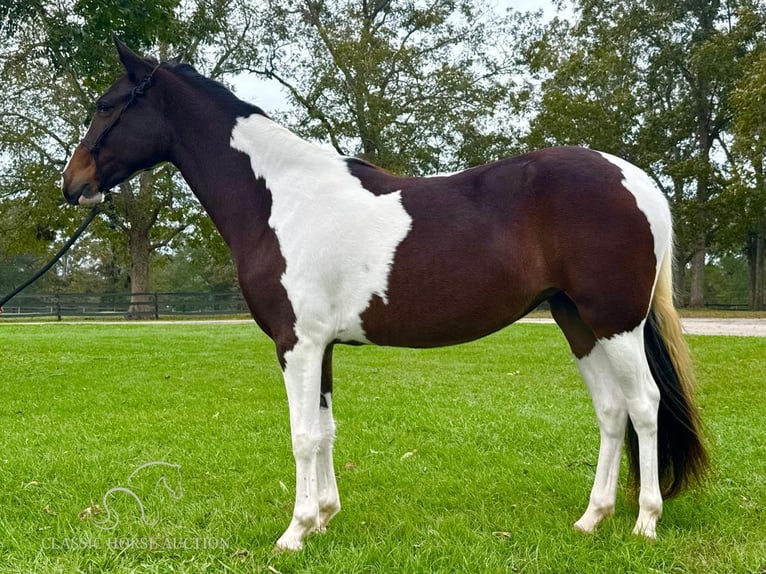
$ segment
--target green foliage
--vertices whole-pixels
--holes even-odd
[[[136,48],[165,57],[173,50],[193,57],[200,53],[221,65],[230,55],[229,1],[199,0],[189,3],[176,0],[125,2],[121,0],[48,2],[43,0],[4,11],[4,29],[9,33],[8,48],[0,57],[0,69],[5,90],[15,95],[0,102],[0,164],[5,172],[0,180],[0,251],[11,254],[52,252],[84,215],[77,209],[61,209],[62,200],[58,185],[64,164],[79,142],[96,98],[121,72],[111,36],[118,34]],[[111,223],[116,232],[102,224],[95,224],[81,243],[89,252],[70,261],[91,273],[105,268],[104,283],[124,290],[127,276],[137,291],[146,291],[150,255],[178,240],[181,232],[194,229],[202,211],[181,179],[166,169],[122,185]],[[64,287],[93,288],[93,281],[77,281],[77,268],[63,271]]]
[[[192,292],[209,291],[213,292],[232,291],[237,289],[236,273],[227,246],[218,238],[217,234],[211,238],[213,243],[187,243],[177,248],[171,253],[155,258],[152,273],[151,291],[173,291]],[[215,248],[219,241],[222,245],[222,252]]]
[[[256,42],[262,47],[255,72],[278,81],[286,88],[296,110],[293,127],[306,138],[328,140],[341,154],[358,155],[395,172],[410,174],[432,173],[492,159],[492,148],[509,142],[509,125],[493,126],[507,109],[513,66],[509,45],[515,37],[512,26],[521,22],[516,16],[498,17],[477,1],[438,0],[427,4],[400,1],[384,2],[331,2],[286,0],[272,3],[258,14],[270,25],[261,27]]]
[[[475,0],[392,1],[277,0],[263,4],[224,0],[137,0],[33,0],[26,2],[0,0],[0,31],[3,35],[0,70],[6,96],[0,106],[0,254],[45,256],[82,220],[78,209],[60,209],[59,174],[81,136],[97,94],[121,72],[110,38],[116,32],[136,50],[165,58],[180,54],[213,78],[248,70],[280,82],[290,98],[290,108],[276,114],[304,137],[329,142],[338,152],[364,157],[397,173],[418,174],[456,170],[531,148],[557,144],[584,145],[625,157],[648,171],[670,198],[675,216],[679,260],[695,267],[691,279],[697,292],[706,261],[748,253],[752,289],[764,284],[764,247],[766,235],[765,111],[766,49],[763,32],[766,18],[762,3],[751,0],[713,1],[560,0],[557,4],[570,11],[544,22],[540,14],[500,13]],[[163,171],[123,187],[111,228],[102,222],[95,224],[56,281],[71,288],[123,287],[152,266],[160,274],[156,284],[169,285],[174,275],[185,284],[228,284],[232,273],[226,249],[177,175]],[[190,257],[189,265],[168,259],[176,249]],[[212,258],[203,262],[199,252],[212,244]],[[211,273],[204,281],[192,276]]]
[[[729,254],[706,266],[706,283],[708,290],[707,297],[709,305],[735,306],[745,307],[749,304],[748,295],[748,267],[746,258],[741,254],[735,256]]]
[[[748,56],[746,66],[748,72],[740,78],[731,96],[732,107],[735,112],[733,120],[733,152],[740,161],[734,174],[728,205],[736,215],[729,219],[726,228],[729,233],[725,245],[738,245],[742,238],[753,233],[758,234],[763,241],[766,236],[766,117],[766,40],[761,36],[756,48]]]
[[[735,189],[737,174],[748,168],[729,149],[739,116],[741,145],[754,140],[744,124],[764,106],[756,104],[757,77],[753,64],[762,43],[766,14],[749,0],[730,3],[695,1],[681,3],[659,0],[648,3],[631,0],[579,0],[570,3],[576,14],[572,23],[554,19],[537,39],[529,44],[525,54],[531,72],[542,79],[538,97],[531,96],[538,107],[525,140],[533,147],[556,144],[586,145],[625,157],[648,171],[669,196],[676,218],[676,239],[682,262],[692,261],[692,299],[700,305],[705,255],[742,250],[752,213],[761,214],[753,187]],[[731,215],[736,212],[749,214],[744,218]]]
[[[343,507],[326,534],[310,537],[300,554],[273,553],[273,544],[291,519],[294,476],[286,398],[271,342],[252,324],[180,325],[0,325],[3,454],[0,458],[0,568],[4,573],[99,572],[402,572],[760,572],[766,564],[766,524],[762,518],[766,492],[766,402],[751,400],[762,392],[766,338],[690,337],[697,368],[703,417],[713,441],[714,472],[705,488],[666,503],[656,542],[649,543],[630,534],[637,512],[620,490],[616,514],[589,537],[575,532],[571,525],[585,507],[598,451],[598,431],[590,402],[561,335],[553,326],[519,325],[471,345],[431,350],[337,347],[335,365],[335,409],[339,424],[335,461]],[[100,531],[81,511],[101,503],[107,489],[126,485],[127,476],[141,464],[159,460],[180,464],[184,494],[180,499],[152,498],[146,509],[155,526],[141,524],[137,508],[128,498],[113,500],[122,520],[113,532]],[[177,541],[176,548],[140,549],[138,540]],[[193,547],[195,539],[222,540],[215,548]],[[92,546],[64,545],[66,541],[92,541]]]

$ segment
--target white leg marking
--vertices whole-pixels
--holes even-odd
[[[328,408],[320,408],[319,414],[321,435],[317,457],[318,500],[319,512],[319,525],[320,531],[324,532],[329,522],[340,510],[340,503],[333,461],[333,449],[335,434],[335,423],[332,413],[331,395],[327,392],[324,396]]]
[[[600,429],[601,440],[595,477],[587,509],[583,515],[575,524],[575,528],[583,532],[592,532],[603,519],[611,515],[614,511],[622,448],[627,419],[627,410],[623,393],[614,378],[608,357],[602,345],[598,342],[589,355],[581,359],[577,363],[592,399]]]
[[[286,365],[284,375],[289,405],[292,443],[296,467],[296,488],[295,505],[292,520],[287,529],[277,542],[277,548],[296,551],[301,549],[306,536],[320,528],[317,465],[317,454],[319,450],[322,436],[320,423],[319,404],[322,359],[324,351],[324,346],[300,340],[294,349],[285,354]]]
[[[644,321],[635,329],[600,342],[608,358],[615,377],[624,395],[628,412],[638,437],[640,478],[639,513],[633,533],[652,539],[656,538],[656,523],[662,513],[663,503],[659,486],[657,448],[657,422],[660,394],[657,386],[653,379],[646,359],[643,342]]]

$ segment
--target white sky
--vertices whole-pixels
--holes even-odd
[[[284,90],[279,83],[274,80],[267,80],[259,77],[254,74],[242,74],[232,80],[232,85],[239,98],[259,106],[267,113],[272,113],[278,110],[284,110],[287,106],[287,98]],[[551,18],[556,14],[556,10],[551,0],[496,0],[491,2],[499,13],[507,7],[523,12],[535,11],[541,9],[546,17]]]

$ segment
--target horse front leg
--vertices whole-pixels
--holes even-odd
[[[329,522],[340,510],[340,503],[333,461],[333,450],[336,427],[332,411],[332,344],[325,351],[322,366],[321,390],[319,414],[321,438],[317,455],[317,470],[320,531],[324,532]]]
[[[291,523],[277,542],[277,548],[295,551],[302,549],[304,538],[309,534],[320,529],[317,457],[322,439],[322,427],[320,421],[320,407],[319,400],[322,362],[325,346],[309,341],[299,339],[298,343],[290,350],[283,354],[284,376],[289,406],[292,446],[296,468],[296,485],[295,504]]]

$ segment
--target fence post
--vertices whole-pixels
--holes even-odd
[[[61,303],[61,295],[60,291],[57,291],[55,295],[55,300],[54,298],[55,303],[57,320],[60,321],[62,320]]]
[[[155,292],[154,295],[154,307],[155,311],[154,316],[155,314],[155,320],[159,320],[159,300],[158,302],[159,297],[159,293]]]

